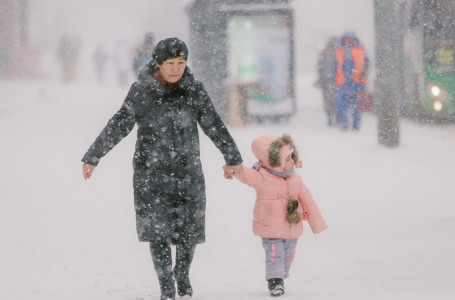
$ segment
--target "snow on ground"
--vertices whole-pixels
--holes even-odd
[[[89,182],[82,179],[80,159],[112,114],[120,107],[127,90],[113,85],[101,87],[85,82],[63,85],[53,78],[37,81],[1,81],[0,132],[1,143],[0,154],[0,299],[63,299],[68,300],[91,299],[117,299],[122,300],[159,299],[159,288],[147,245],[136,240],[132,187],[132,160],[135,132],[131,134],[103,159]],[[258,135],[290,133],[298,145],[304,166],[298,171],[313,194],[329,226],[328,230],[319,235],[313,235],[308,226],[299,241],[296,258],[282,299],[455,299],[455,231],[455,171],[455,126],[423,126],[404,120],[400,123],[401,141],[399,148],[390,149],[377,145],[377,120],[374,115],[365,114],[360,132],[342,132],[326,126],[319,91],[312,88],[313,76],[302,74],[298,81],[298,114],[287,123],[258,125],[230,129],[248,165],[255,161],[250,149],[251,140]],[[224,179],[222,173],[222,156],[206,137],[201,137],[202,159],[207,182],[207,243],[198,246],[191,273],[195,299],[269,299],[264,276],[264,255],[259,238],[252,235],[251,226],[254,191],[238,182]]]

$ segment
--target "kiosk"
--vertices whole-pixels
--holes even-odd
[[[274,120],[287,119],[296,112],[294,68],[293,19],[293,10],[287,1],[247,1],[243,0],[219,1],[202,1],[195,0],[188,8],[188,13],[191,21],[190,32],[190,46],[193,53],[193,71],[201,78],[213,100],[217,109],[230,125],[243,125],[249,121],[269,119]]]

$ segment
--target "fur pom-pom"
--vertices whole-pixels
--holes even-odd
[[[298,207],[299,203],[297,199],[288,199],[287,202],[287,214],[286,218],[288,222],[292,224],[296,224],[300,222],[302,219],[302,214],[298,211]]]

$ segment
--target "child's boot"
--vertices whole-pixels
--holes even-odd
[[[285,291],[284,288],[284,283],[283,279],[279,278],[275,278],[268,280],[268,286],[270,293],[271,296],[279,296],[283,295]]]

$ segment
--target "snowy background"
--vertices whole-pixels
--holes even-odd
[[[308,226],[299,241],[296,258],[286,285],[285,299],[453,299],[455,295],[455,184],[455,125],[421,125],[405,120],[400,121],[400,146],[392,150],[379,146],[377,140],[377,117],[372,114],[364,114],[361,130],[357,132],[342,132],[326,126],[320,91],[313,87],[318,42],[352,27],[350,14],[369,15],[358,28],[359,35],[373,54],[372,1],[325,1],[293,1],[301,18],[296,34],[299,70],[297,78],[298,114],[287,123],[258,125],[230,129],[247,164],[255,161],[250,149],[250,142],[258,135],[288,133],[293,136],[303,159],[303,168],[298,170],[318,203],[330,229],[314,236]],[[109,75],[104,86],[97,86],[90,56],[92,49],[87,46],[83,51],[76,82],[62,85],[54,56],[48,55],[43,58],[44,76],[36,79],[0,81],[1,102],[0,111],[0,242],[0,299],[69,299],[115,299],[122,300],[159,299],[159,289],[147,244],[137,242],[133,204],[132,165],[135,137],[134,131],[103,159],[90,181],[83,181],[80,159],[109,118],[120,106],[129,87],[117,87],[114,74]],[[222,156],[206,137],[201,135],[202,160],[207,184],[207,243],[198,246],[191,273],[195,299],[269,299],[264,276],[264,253],[259,238],[252,235],[251,222],[255,194],[253,190],[235,181],[224,180],[222,172]],[[166,12],[169,8],[165,1],[135,1],[137,17],[123,32],[134,31],[139,22],[147,23],[140,8],[153,2]],[[180,28],[164,23],[162,14],[155,12],[148,15],[151,21],[163,24],[157,37],[180,34]],[[120,1],[92,1],[92,10],[103,11],[120,14]],[[85,26],[74,26],[95,45],[98,27],[83,18]],[[83,8],[89,1],[54,1],[55,6],[39,7],[45,13],[65,2]],[[184,1],[173,1],[177,15]],[[133,18],[135,10],[124,10],[125,17]],[[334,14],[340,7],[345,2],[344,14]],[[333,12],[328,18],[323,8]],[[43,5],[53,1],[41,0]]]
[[[188,42],[189,34],[189,21],[185,9],[192,0],[134,0],[130,1],[112,0],[37,0],[29,2],[33,13],[30,17],[32,23],[30,36],[32,43],[45,52],[53,52],[54,56],[60,35],[67,33],[78,35],[83,39],[83,50],[92,54],[98,42],[104,44],[107,48],[113,48],[118,39],[126,39],[132,46],[141,42],[145,33],[153,32],[158,40],[172,36],[176,36]],[[308,72],[314,70],[319,50],[323,48],[330,37],[335,36],[341,36],[346,30],[355,31],[369,53],[374,54],[374,44],[373,0],[291,0],[290,4],[294,7],[296,54],[296,61],[299,70]]]

